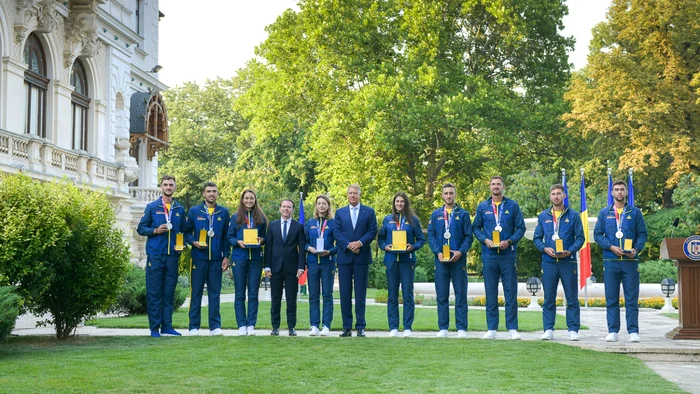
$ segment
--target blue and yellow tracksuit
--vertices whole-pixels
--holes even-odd
[[[189,209],[185,229],[185,241],[190,245],[200,240],[200,234],[202,230],[208,232],[211,226],[214,231],[214,237],[206,236],[206,249],[200,249],[192,246],[191,253],[192,260],[190,270],[190,292],[189,329],[199,329],[201,320],[201,302],[204,286],[206,282],[208,295],[208,321],[210,331],[221,327],[220,304],[220,296],[222,280],[222,272],[221,267],[223,258],[229,256],[230,252],[227,237],[230,217],[228,209],[217,204],[210,215],[206,202]]]
[[[418,218],[414,216],[410,222],[404,217],[400,217],[400,230],[393,215],[388,215],[384,218],[378,237],[379,248],[384,251],[387,246],[393,244],[393,231],[398,230],[406,231],[406,242],[412,246],[413,250],[409,252],[403,252],[385,251],[383,263],[386,267],[388,289],[387,314],[390,330],[399,329],[399,312],[398,301],[399,285],[401,286],[403,299],[403,324],[404,330],[411,330],[414,317],[415,304],[413,290],[414,286],[416,259],[416,251],[423,247],[426,242]]]
[[[509,241],[509,246],[505,249],[496,248],[492,249],[487,247],[484,243],[486,239],[492,239],[492,234],[496,226],[496,221],[492,206],[492,196],[478,205],[473,224],[474,235],[482,245],[482,253],[483,273],[486,298],[486,310],[488,330],[497,330],[499,324],[498,301],[498,284],[500,276],[503,287],[505,302],[506,329],[518,330],[517,309],[517,275],[516,252],[517,244],[524,235],[526,230],[524,219],[519,206],[514,200],[504,197],[497,210],[500,215],[500,224],[502,228],[500,235],[501,241]]]
[[[144,213],[137,227],[137,234],[148,237],[146,244],[147,261],[146,270],[147,303],[150,329],[154,331],[172,329],[172,315],[174,311],[174,294],[178,277],[178,260],[181,252],[175,250],[176,234],[184,232],[185,222],[185,211],[182,205],[173,199],[170,206],[172,230],[156,235],[153,230],[166,223],[166,211],[161,198],[146,205]]]
[[[243,230],[247,227],[245,223],[241,224],[237,223],[237,214],[233,214],[230,221],[227,240],[232,249],[231,260],[231,264],[234,278],[235,292],[235,300],[234,305],[238,327],[251,326],[255,326],[257,321],[258,311],[258,294],[262,273],[263,250],[262,245],[242,248],[238,244],[237,240],[243,240]],[[262,223],[253,223],[253,227],[258,229],[258,237],[265,239],[266,235],[268,223],[266,221]],[[246,292],[247,288],[248,308],[247,314],[245,309]]]
[[[578,300],[578,282],[576,254],[582,247],[585,241],[585,236],[579,213],[572,209],[565,207],[556,220],[558,224],[558,233],[563,245],[563,250],[569,251],[572,255],[561,258],[554,258],[543,252],[546,247],[556,250],[556,242],[552,238],[555,233],[555,219],[553,209],[549,208],[540,213],[534,234],[533,241],[536,247],[542,254],[542,280],[544,292],[543,319],[543,326],[545,331],[554,329],[556,314],[556,300],[558,284],[561,279],[562,285],[567,302],[566,317],[568,330],[578,332],[580,327],[580,308]]]
[[[335,256],[337,253],[332,227],[333,227],[333,219],[322,222],[325,227],[323,233],[324,247],[330,254],[326,256],[321,256],[307,252],[306,262],[308,270],[309,302],[309,309],[310,325],[319,328],[321,324],[330,329],[333,317],[334,306],[333,305],[333,290],[336,267]],[[322,224],[321,219],[310,218],[305,224],[306,250],[310,247],[316,248],[316,241],[319,237]],[[320,303],[321,293],[323,298],[323,318],[321,322]]]
[[[468,330],[468,311],[467,302],[468,278],[466,265],[467,261],[467,254],[472,244],[473,239],[470,216],[468,212],[456,204],[448,218],[450,234],[449,240],[444,238],[446,228],[444,218],[444,207],[438,208],[432,214],[428,226],[428,243],[435,257],[435,283],[438,314],[438,326],[440,330],[449,330],[449,306],[450,280],[454,286],[455,300],[455,314],[456,326],[458,330]],[[451,250],[459,250],[463,255],[455,262],[443,262],[438,260],[438,255],[448,243]]]
[[[619,288],[622,282],[625,301],[627,329],[628,333],[638,333],[638,309],[639,287],[638,255],[644,248],[647,237],[647,229],[642,213],[638,208],[627,205],[623,208],[621,224],[623,235],[622,239],[616,238],[617,226],[614,204],[601,210],[594,231],[594,238],[603,250],[604,276],[608,329],[608,333],[618,333],[620,328]],[[624,249],[624,239],[631,239],[633,248],[637,251],[637,255],[632,258],[616,255],[609,249],[613,245]]]

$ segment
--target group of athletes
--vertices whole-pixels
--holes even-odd
[[[166,175],[161,178],[161,197],[147,205],[136,231],[146,238],[146,269],[148,313],[151,336],[180,335],[172,326],[173,302],[178,273],[178,257],[186,245],[191,246],[189,335],[200,335],[202,295],[206,283],[210,335],[221,335],[220,295],[223,272],[231,267],[235,286],[235,315],[240,335],[256,335],[259,285],[263,274],[270,279],[272,300],[271,313],[272,335],[279,335],[282,292],[286,293],[286,313],[289,336],[296,336],[296,306],[297,279],[308,269],[310,336],[330,336],[334,307],[333,290],[336,271],[338,275],[342,321],[341,337],[351,337],[353,325],[353,289],[356,337],[365,337],[366,292],[372,255],[371,243],[376,240],[384,253],[388,290],[387,313],[390,337],[411,337],[415,306],[414,295],[416,252],[427,244],[434,256],[438,328],[437,337],[447,337],[450,326],[450,286],[454,292],[455,324],[458,338],[467,338],[467,254],[475,239],[480,243],[486,304],[487,331],[483,339],[496,339],[499,325],[498,290],[499,280],[504,294],[506,327],[509,339],[518,340],[517,269],[516,250],[527,229],[518,202],[504,196],[505,182],[501,176],[493,176],[489,182],[490,196],[479,204],[473,217],[455,202],[457,189],[448,182],[441,187],[442,206],[431,213],[427,228],[427,238],[406,194],[400,191],[394,195],[390,211],[378,229],[375,210],[361,203],[361,188],[354,183],[347,188],[347,206],[334,210],[327,195],[316,196],[312,217],[302,224],[292,218],[295,203],[287,198],[279,203],[280,219],[269,222],[259,205],[256,193],[248,188],[242,192],[237,209],[232,215],[227,208],[217,203],[218,189],[213,182],[203,186],[203,202],[187,211],[173,197],[176,187],[175,178]],[[604,276],[608,331],[606,341],[617,342],[620,329],[620,284],[624,294],[628,340],[639,343],[638,312],[639,281],[638,256],[646,243],[646,226],[640,210],[626,203],[628,191],[624,181],[615,181],[612,188],[614,203],[601,210],[594,231],[594,240],[603,248]],[[542,255],[543,313],[543,340],[554,339],[557,288],[560,281],[567,301],[566,322],[570,341],[579,341],[580,311],[578,295],[577,253],[585,243],[585,235],[579,213],[563,204],[566,197],[563,185],[555,184],[550,189],[551,206],[539,214],[533,242]],[[399,333],[399,288],[403,299],[403,332]]]

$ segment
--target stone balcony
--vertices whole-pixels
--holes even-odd
[[[66,178],[72,180],[75,184],[85,186],[95,190],[100,189],[110,191],[116,196],[126,197],[130,194],[126,177],[126,167],[122,164],[106,162],[84,151],[78,151],[61,148],[49,142],[45,139],[31,135],[14,133],[0,129],[0,169],[4,172],[15,173],[22,172],[32,177],[45,180]]]

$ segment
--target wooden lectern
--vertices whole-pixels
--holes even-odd
[[[667,338],[678,340],[692,339],[693,340],[700,340],[700,260],[692,260],[684,251],[684,246],[686,242],[687,238],[665,238],[662,243],[661,248],[661,258],[674,260],[677,268],[678,266],[679,322],[679,326],[666,334]]]

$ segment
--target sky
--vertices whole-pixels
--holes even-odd
[[[165,16],[160,22],[159,51],[159,63],[163,68],[158,75],[161,81],[172,88],[185,82],[192,81],[202,84],[208,79],[233,77],[237,69],[244,67],[247,61],[254,57],[254,48],[268,37],[265,27],[273,23],[279,15],[289,8],[298,9],[296,0],[200,0],[199,6],[192,6],[192,0],[160,0],[159,5]],[[565,17],[563,35],[576,37],[576,44],[569,61],[574,64],[574,70],[585,66],[592,27],[603,21],[611,0],[568,0],[569,15]]]

